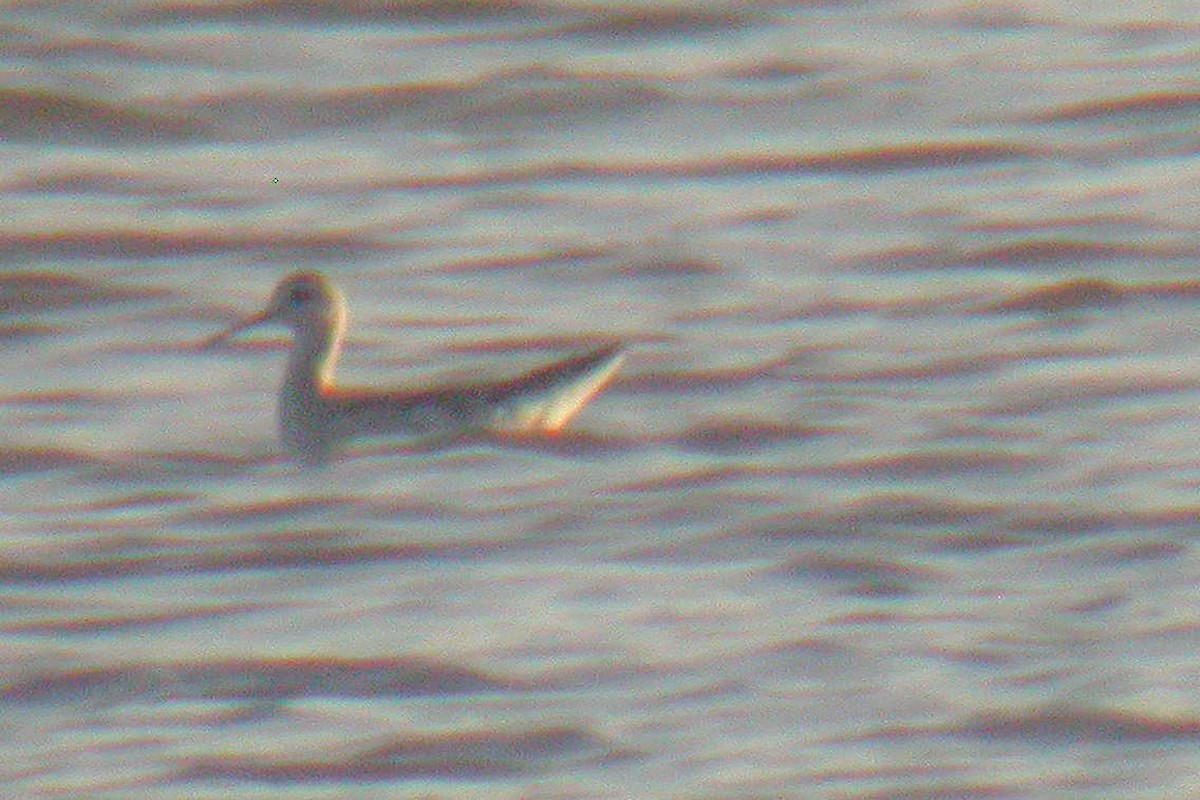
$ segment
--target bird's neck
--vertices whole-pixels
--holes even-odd
[[[285,383],[288,389],[302,395],[316,395],[332,386],[334,370],[339,352],[342,334],[342,320],[335,317],[318,326],[311,326],[295,332]]]

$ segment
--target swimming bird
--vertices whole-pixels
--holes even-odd
[[[395,435],[417,436],[454,435],[477,431],[520,433],[553,433],[560,430],[611,381],[623,361],[622,345],[612,343],[505,381],[470,383],[411,391],[338,388],[334,383],[333,375],[346,324],[346,306],[341,293],[322,273],[299,271],[278,283],[265,309],[233,325],[202,343],[208,349],[248,328],[267,323],[281,323],[292,331],[293,343],[279,399],[277,421],[284,448],[308,465],[327,462],[341,444],[358,438]]]

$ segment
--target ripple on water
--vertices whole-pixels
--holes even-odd
[[[111,145],[115,142],[173,141],[182,142],[198,138],[206,132],[197,121],[184,116],[168,115],[126,104],[113,104],[58,91],[20,88],[0,90],[0,138],[11,141],[79,143]]]
[[[396,24],[441,23],[468,21],[479,23],[512,18],[544,20],[555,11],[553,6],[516,0],[439,0],[435,2],[375,2],[368,0],[244,0],[213,5],[201,3],[167,3],[158,8],[143,9],[125,19],[130,24],[192,23],[199,20],[241,22],[291,20],[300,20],[307,24],[335,24],[341,22],[388,22]]]
[[[29,447],[0,447],[0,475],[14,475],[72,469],[93,466],[97,463],[96,457],[91,454],[63,448]]]
[[[44,273],[15,273],[0,275],[0,315],[40,313],[50,310],[69,309],[88,309],[108,304],[151,300],[168,296],[170,291],[144,286],[134,287],[117,285],[112,283],[48,272]],[[12,256],[35,252],[42,257],[46,256],[41,247],[70,238],[57,234],[0,234],[0,251]]]
[[[450,732],[432,735],[393,736],[389,743],[358,751],[350,749],[330,755],[327,748],[306,758],[291,751],[281,756],[236,756],[192,760],[176,778],[184,782],[219,779],[273,783],[305,783],[415,780],[425,778],[452,780],[478,780],[608,763],[636,756],[633,752],[618,747],[585,727],[556,726],[517,731],[502,730]]]
[[[149,699],[267,701],[311,697],[407,697],[417,695],[441,695],[520,690],[519,684],[467,668],[424,659],[403,658],[387,659],[313,658],[243,659],[202,663],[133,663],[115,666],[74,668],[51,667],[8,680],[0,689],[0,700],[16,703],[72,703],[98,700],[109,704],[141,702]]]
[[[101,232],[62,230],[0,234],[0,257],[8,259],[69,259],[87,261],[102,259],[176,259],[186,256],[215,256],[223,254],[237,254],[316,261],[323,257],[342,257],[349,253],[366,253],[392,249],[369,233],[313,230],[292,232],[282,229],[215,230],[208,226],[198,225],[190,230],[157,230],[112,228]],[[0,303],[7,301],[16,309],[39,310],[51,308],[162,297],[168,294],[165,290],[116,288],[108,284],[59,275],[15,275],[0,283]]]
[[[886,598],[902,597],[914,594],[922,584],[939,583],[944,577],[936,570],[902,562],[892,559],[835,555],[817,552],[805,555],[791,561],[774,572],[779,575],[793,579],[807,580],[813,578],[837,583],[843,585],[847,594],[863,597]]]
[[[944,727],[909,731],[915,735],[952,736],[968,736],[998,741],[1009,740],[1020,742],[1038,741],[1045,744],[1076,745],[1084,743],[1106,744],[1200,742],[1200,720],[1187,716],[1172,717],[1144,714],[1126,710],[1051,705],[1022,712],[1002,711],[982,714],[959,723],[952,723]]]
[[[244,537],[234,542],[223,540],[201,544],[186,544],[176,541],[118,540],[106,552],[93,544],[78,554],[54,553],[52,558],[22,558],[9,560],[0,565],[0,584],[45,584],[186,574],[191,575],[289,569],[325,569],[349,565],[393,562],[443,557],[462,551],[477,553],[485,547],[477,543],[448,548],[404,543],[363,541],[335,530],[303,530],[291,533]]]

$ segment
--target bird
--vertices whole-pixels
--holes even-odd
[[[354,388],[341,388],[334,383],[334,371],[346,328],[347,310],[341,291],[321,272],[297,272],[278,282],[265,308],[203,341],[202,349],[210,349],[247,329],[269,323],[282,324],[291,330],[293,341],[278,402],[277,423],[282,444],[291,455],[307,465],[326,464],[348,441],[381,436],[431,437],[479,432],[527,434],[554,434],[562,430],[581,409],[611,382],[625,358],[623,343],[612,342],[507,380],[438,386],[414,390]]]

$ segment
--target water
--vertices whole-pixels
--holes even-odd
[[[133,3],[29,4],[0,12],[0,332],[6,345],[0,397],[0,783],[12,797],[947,798],[1189,798],[1200,774],[1196,417],[1198,272],[1197,13],[1191,3],[503,4]],[[553,443],[468,442],[429,451],[389,445],[353,449],[326,471],[305,471],[283,457],[272,424],[286,341],[265,333],[212,353],[194,344],[262,304],[277,279],[297,268],[323,270],[346,292],[352,321],[340,379],[367,386],[519,372],[601,338],[632,343],[624,376]]]

